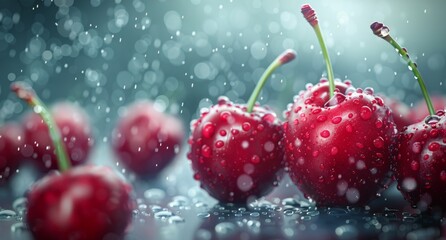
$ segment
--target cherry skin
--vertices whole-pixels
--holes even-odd
[[[185,134],[182,122],[177,118],[158,111],[150,101],[139,101],[129,106],[121,117],[113,133],[112,143],[114,151],[123,165],[136,174],[141,177],[154,177],[172,161],[179,151]]]
[[[429,116],[424,120],[409,126],[402,132],[399,135],[398,153],[397,158],[395,172],[398,182],[398,187],[408,201],[414,206],[418,206],[420,209],[425,210],[430,207],[446,209],[446,203],[443,198],[446,194],[446,118],[444,110],[438,110],[436,116]]]
[[[423,100],[421,100],[415,104],[410,113],[409,117],[411,121],[411,124],[417,123],[423,121],[428,114],[429,116],[429,112],[426,106],[426,102]],[[435,96],[431,96],[432,103],[434,108],[434,110],[441,110],[446,109],[446,97],[437,95],[433,95]]]
[[[217,105],[212,106],[208,111],[203,112],[199,118],[191,123],[191,135],[189,140],[190,150],[188,157],[191,161],[193,170],[195,171],[194,178],[200,182],[202,187],[213,197],[222,202],[246,203],[249,198],[262,196],[270,192],[280,179],[283,162],[282,127],[274,112],[258,105],[254,107],[252,112],[248,114],[246,105],[234,104],[225,97],[220,97]]]
[[[93,145],[93,140],[88,116],[80,107],[68,102],[60,102],[51,107],[51,112],[60,131],[62,139],[68,154],[72,166],[79,165],[86,162],[90,151]],[[32,146],[34,152],[32,157],[40,168],[45,171],[53,170],[58,168],[57,159],[54,150],[55,149],[49,134],[47,126],[39,115],[33,112],[26,115],[23,121],[26,142],[28,146]]]
[[[81,240],[100,239],[122,239],[126,229],[131,221],[134,203],[131,197],[132,187],[110,169],[109,167],[86,165],[73,168],[61,174],[54,173],[46,176],[34,184],[28,192],[28,208],[26,219],[34,239],[50,240],[63,239]]]
[[[372,89],[354,89],[349,82],[335,82],[336,91],[333,98],[329,100],[329,88],[328,81],[324,80],[297,96],[294,103],[286,114],[287,120],[284,125],[285,137],[285,148],[287,164],[290,176],[293,181],[306,196],[316,201],[317,205],[332,206],[363,205],[373,198],[388,182],[388,178],[391,168],[391,163],[394,157],[394,141],[396,137],[396,129],[390,111],[381,98],[375,96]]]
[[[18,124],[8,123],[0,127],[0,184],[7,182],[11,175],[15,173],[18,168],[23,157],[21,153],[25,143],[24,139],[24,135],[22,127]]]

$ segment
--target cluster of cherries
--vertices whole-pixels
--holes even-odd
[[[266,79],[276,67],[292,60],[295,56],[292,51],[288,51],[273,62],[259,82],[247,104],[236,104],[223,97],[219,99],[217,104],[201,111],[201,116],[191,124],[191,135],[189,139],[190,151],[188,155],[195,173],[194,177],[209,194],[220,201],[242,203],[266,194],[276,185],[282,173],[281,169],[286,169],[292,180],[305,195],[321,206],[332,206],[365,205],[392,182],[392,174],[396,177],[400,191],[412,204],[422,210],[437,208],[446,209],[445,201],[441,198],[446,194],[446,119],[444,110],[434,111],[434,107],[415,64],[409,57],[406,49],[400,47],[389,35],[389,29],[381,23],[372,23],[371,28],[375,34],[390,43],[407,63],[420,84],[427,106],[419,104],[411,111],[401,102],[376,95],[372,88],[354,88],[351,81],[334,81],[334,76],[327,50],[322,37],[315,11],[308,5],[303,5],[301,10],[303,15],[313,28],[318,38],[326,64],[328,79],[323,79],[316,85],[309,85],[295,97],[285,113],[285,122],[281,123],[274,112],[265,107],[254,104],[257,96]],[[439,97],[437,109],[443,109],[446,105]]]
[[[390,183],[393,172],[398,182],[398,188],[411,203],[421,209],[436,208],[446,209],[442,196],[446,194],[446,123],[445,110],[435,111],[420,74],[405,49],[400,47],[389,34],[389,29],[381,23],[372,23],[373,33],[391,44],[408,64],[419,82],[427,107],[419,103],[412,111],[399,101],[376,95],[372,88],[354,88],[350,81],[336,81],[315,12],[309,5],[303,5],[301,11],[317,35],[327,67],[328,79],[322,79],[317,85],[309,85],[295,97],[285,113],[286,120],[282,123],[270,108],[255,103],[268,77],[280,66],[293,60],[297,54],[291,50],[284,51],[265,71],[247,104],[235,104],[225,97],[220,97],[217,104],[208,109],[202,109],[200,117],[192,122],[188,156],[195,172],[194,177],[211,196],[222,202],[245,203],[251,199],[266,195],[277,185],[285,169],[304,195],[322,206],[365,205]],[[26,116],[21,124],[6,124],[0,128],[0,183],[5,183],[18,167],[22,159],[32,159],[44,171],[59,169],[61,173],[51,172],[33,185],[28,194],[28,209],[26,219],[35,239],[98,239],[122,237],[130,222],[134,205],[131,186],[109,168],[84,164],[94,144],[88,117],[80,107],[65,102],[54,105],[50,112],[30,87],[18,81],[10,86],[12,90],[32,107],[34,112]],[[158,111],[150,101],[140,101],[126,108],[113,133],[112,144],[115,153],[126,168],[143,178],[155,177],[178,153],[184,135],[181,120]],[[435,98],[436,108],[441,109],[446,105],[443,98]]]

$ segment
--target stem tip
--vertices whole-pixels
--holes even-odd
[[[301,8],[301,11],[305,18],[310,24],[310,25],[314,27],[314,26],[318,24],[318,20],[316,14],[316,13],[312,7],[308,4],[303,4]]]

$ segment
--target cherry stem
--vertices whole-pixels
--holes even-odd
[[[27,83],[18,81],[11,84],[11,90],[16,93],[18,97],[26,102],[29,106],[33,108],[34,112],[40,115],[44,122],[47,126],[49,130],[50,137],[53,143],[58,161],[59,170],[62,172],[68,170],[71,166],[65,147],[61,139],[62,139],[59,129],[56,124],[55,121],[47,107],[40,99],[36,94],[34,90]]]
[[[389,28],[383,24],[378,22],[373,22],[371,28],[374,34],[379,37],[391,44],[400,55],[407,63],[409,68],[413,73],[415,78],[418,82],[420,87],[428,109],[430,116],[435,115],[435,110],[428,92],[423,79],[418,69],[416,64],[411,59],[406,49],[401,47],[395,40],[391,37]]]
[[[260,79],[252,93],[248,101],[247,106],[247,111],[248,113],[252,112],[256,101],[260,93],[266,82],[266,81],[276,69],[280,66],[292,61],[296,57],[296,53],[294,50],[288,49],[287,49],[272,62],[265,71],[262,75]]]
[[[333,68],[331,62],[326,45],[319,26],[318,21],[316,14],[314,10],[310,5],[306,4],[305,4],[301,7],[301,11],[305,18],[310,24],[313,28],[315,32],[319,42],[322,51],[323,57],[326,63],[328,81],[329,83],[329,90],[330,98],[334,97],[335,86]]]

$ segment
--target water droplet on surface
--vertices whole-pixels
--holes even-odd
[[[320,136],[324,138],[328,138],[330,136],[330,132],[327,130],[323,130],[320,134]]]
[[[420,153],[421,151],[422,146],[420,142],[414,142],[412,146],[412,151],[415,153]]]
[[[251,124],[248,122],[244,122],[242,125],[242,129],[245,131],[249,131],[251,128]]]
[[[428,149],[431,151],[438,151],[440,149],[441,145],[437,142],[433,142],[428,145]]]
[[[251,159],[251,162],[255,164],[258,164],[260,161],[260,157],[257,155],[253,155]]]
[[[211,138],[213,135],[215,130],[215,126],[211,123],[206,123],[204,127],[202,129],[202,136],[206,138]]]
[[[218,236],[223,238],[228,237],[235,233],[237,228],[236,225],[230,222],[224,222],[217,224],[215,227],[215,231]]]
[[[199,218],[206,219],[204,218],[209,218],[210,217],[210,213],[206,212],[202,212],[204,213],[198,213],[197,216]]]
[[[360,116],[363,120],[367,120],[371,118],[373,113],[371,109],[367,106],[362,106],[360,112]]]
[[[163,219],[161,220],[165,219],[164,220],[171,217],[172,215],[173,217],[173,213],[167,210],[161,210],[163,211],[159,211],[154,214],[154,217],[157,219]]]
[[[382,137],[379,137],[374,140],[373,141],[374,146],[377,148],[382,148],[384,145],[384,141]]]
[[[173,224],[177,224],[186,222],[185,221],[185,219],[179,216],[174,215],[174,216],[169,217],[168,219],[168,223]]]
[[[156,202],[161,201],[165,198],[166,194],[164,190],[156,188],[152,188],[147,190],[144,192],[144,197],[151,202]]]
[[[23,197],[15,199],[12,205],[14,210],[20,215],[23,215],[26,210],[28,202],[26,198]]]
[[[222,148],[224,146],[224,142],[221,140],[219,140],[215,142],[215,147],[218,148]]]
[[[5,210],[0,210],[0,220],[7,220],[14,219],[17,215],[17,213],[15,211],[11,210],[3,209]]]
[[[202,145],[201,150],[201,154],[205,157],[210,158],[212,154],[212,149],[207,145]]]
[[[22,222],[18,222],[11,225],[11,232],[16,233],[20,233],[25,232],[29,230],[26,224]]]
[[[338,124],[342,121],[342,117],[338,116],[334,117],[333,117],[331,121],[333,124]]]
[[[333,157],[335,155],[338,153],[338,148],[336,147],[332,147],[330,153]]]

